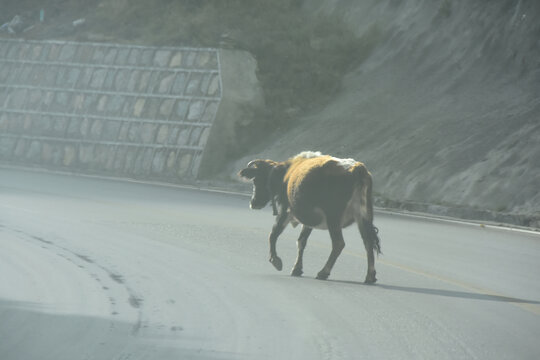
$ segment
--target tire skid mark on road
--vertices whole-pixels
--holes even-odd
[[[42,248],[51,252],[71,263],[75,266],[86,271],[92,279],[99,283],[103,290],[110,293],[114,292],[112,288],[116,283],[116,290],[127,294],[126,303],[137,312],[137,317],[131,331],[132,335],[137,335],[143,326],[143,310],[144,298],[137,293],[133,288],[126,283],[124,276],[97,262],[89,256],[72,250],[66,247],[59,245],[52,241],[48,240],[43,237],[28,233],[19,229],[13,228],[8,228],[2,224],[2,229],[7,229],[18,235],[18,237],[31,242],[39,242]],[[111,315],[118,315],[120,312],[120,307],[114,295],[109,295],[108,300],[111,307]],[[105,280],[108,278],[113,282]]]
[[[339,349],[337,338],[333,337],[327,332],[326,332],[315,339],[317,348],[318,348],[319,352],[324,360],[338,360],[347,358]]]

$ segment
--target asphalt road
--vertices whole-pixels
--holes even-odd
[[[346,247],[327,282],[313,279],[329,255],[330,241],[326,231],[313,231],[304,256],[304,277],[298,278],[288,276],[296,255],[296,238],[300,229],[287,229],[278,242],[278,253],[284,261],[284,271],[278,273],[268,261],[267,236],[273,221],[270,209],[251,211],[248,206],[248,198],[235,195],[117,181],[0,169],[0,360],[159,359],[540,359],[540,234],[382,213],[376,213],[375,224],[379,227],[383,253],[376,261],[378,284],[371,286],[362,284],[366,269],[365,253],[356,227],[345,230]]]

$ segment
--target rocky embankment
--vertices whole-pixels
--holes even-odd
[[[237,168],[253,157],[283,159],[302,150],[310,149],[345,157],[353,157],[366,163],[374,174],[375,188],[380,205],[468,218],[508,222],[540,228],[540,90],[540,22],[540,3],[531,1],[478,3],[454,1],[343,1],[312,1],[304,10],[314,17],[324,14],[340,18],[359,38],[372,45],[361,63],[344,76],[342,88],[323,110],[303,115],[296,127],[286,133],[278,134],[267,146],[239,160],[233,167]]]

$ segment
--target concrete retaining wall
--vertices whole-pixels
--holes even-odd
[[[47,41],[43,42],[0,39],[0,162],[35,165],[89,172],[103,172],[125,176],[148,177],[172,179],[192,179],[197,177],[205,148],[221,102],[222,92],[219,51],[215,49],[163,48],[122,45]]]

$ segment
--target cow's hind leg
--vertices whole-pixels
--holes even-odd
[[[336,223],[331,224],[329,221],[328,226],[330,235],[332,242],[332,250],[326,264],[321,271],[317,274],[317,279],[326,280],[330,274],[331,271],[337,259],[341,253],[345,246],[345,244],[342,233],[341,226]]]
[[[377,282],[376,275],[374,253],[377,249],[378,252],[378,237],[376,229],[370,221],[361,218],[358,222],[359,229],[364,243],[367,255],[368,265],[367,276],[366,274],[365,283],[370,284]]]
[[[307,240],[312,231],[312,228],[305,225],[302,228],[300,235],[297,241],[298,249],[298,253],[296,261],[291,273],[292,276],[301,276],[303,273],[303,256],[304,250],[306,246]]]

